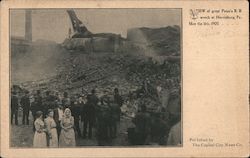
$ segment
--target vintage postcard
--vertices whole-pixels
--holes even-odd
[[[21,1],[13,0],[1,1],[1,81],[1,157],[8,157],[245,157],[249,156],[249,11],[247,1],[211,1],[174,1],[154,0],[136,1],[103,0],[98,1],[34,0]]]

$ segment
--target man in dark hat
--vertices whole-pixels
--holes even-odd
[[[74,98],[73,103],[71,107],[72,116],[74,117],[74,122],[75,130],[76,130],[79,137],[81,137],[80,125],[79,124],[81,113],[82,107],[81,109],[81,104],[79,102],[78,98]]]
[[[115,88],[114,91],[114,101],[117,105],[118,104],[119,107],[121,107],[123,103],[123,100],[120,94],[119,95],[119,91],[118,88]]]
[[[94,88],[93,90],[92,88],[91,93],[89,96],[89,101],[95,106],[98,104],[99,100],[97,96],[96,97],[96,92]]]
[[[111,143],[112,143],[110,134],[111,124],[111,111],[109,102],[109,97],[106,95],[104,95],[101,100],[101,104],[97,109],[97,138],[98,144],[99,146],[112,145]]]
[[[54,96],[52,96],[50,91],[46,91],[46,95],[44,99],[43,105],[43,109],[44,115],[45,117],[48,113],[48,109],[54,109],[55,107],[54,103],[55,105],[55,100]]]
[[[29,116],[30,106],[29,91],[26,91],[25,94],[21,99],[20,103],[23,110],[23,114],[22,123],[24,126],[25,122],[28,126],[29,124]]]
[[[35,96],[35,100],[36,106],[37,107],[36,111],[43,111],[43,106],[42,108],[43,100],[42,102],[43,99],[41,95],[41,94],[40,90],[37,90],[37,92]]]
[[[11,123],[12,125],[13,117],[15,117],[15,125],[18,125],[18,100],[17,93],[16,92],[12,92],[11,99]]]
[[[121,111],[120,107],[121,108],[123,104],[123,100],[120,94],[119,95],[119,91],[118,88],[115,88],[114,91],[114,101],[112,105],[113,105],[112,107],[113,115],[112,115],[114,118],[116,123],[114,125],[114,134],[116,137],[117,131],[117,124],[119,128],[120,122]]]
[[[71,102],[67,92],[64,92],[62,102],[63,109],[65,110],[65,109],[70,107]]]
[[[113,139],[114,138],[117,136],[117,129],[119,128],[120,116],[121,112],[120,108],[118,104],[112,100],[110,103],[110,135]]]
[[[135,125],[135,132],[133,136],[132,137],[132,143],[135,145],[145,145],[146,143],[146,139],[148,138],[150,131],[150,126],[151,120],[150,122],[150,117],[149,113],[146,112],[147,109],[145,105],[143,104],[141,107],[141,111],[137,113],[135,117],[132,121]]]
[[[56,125],[56,126],[58,137],[59,138],[61,131],[61,125],[60,124],[63,117],[63,112],[64,114],[63,108],[60,102],[57,102],[57,106],[54,110],[54,116],[53,117],[55,121]]]
[[[92,131],[93,125],[95,121],[96,115],[96,107],[95,107],[97,103],[98,102],[94,102],[96,101],[91,99],[94,99],[90,97],[93,97],[93,95],[88,95],[87,97],[87,101],[85,105],[84,106],[82,114],[84,123],[83,134],[83,138],[86,138],[87,130],[88,127],[88,138],[92,138]]]
[[[166,145],[166,140],[167,134],[170,129],[169,124],[164,112],[154,112],[156,113],[151,113],[151,126],[150,137],[152,141],[156,142],[160,145]]]

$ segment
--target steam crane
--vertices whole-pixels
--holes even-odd
[[[73,9],[69,10],[67,10],[70,20],[72,24],[73,31],[73,35],[71,37],[71,28],[69,31],[69,38],[66,38],[62,45],[67,49],[72,50],[83,50],[86,52],[116,52],[120,44],[121,36],[116,34],[110,33],[94,33],[90,32],[87,28],[77,16]]]
[[[72,38],[83,38],[90,37],[92,34],[81,21],[81,20],[78,19],[74,11],[75,10],[67,10],[67,12],[70,18],[72,25],[74,33],[72,36]]]

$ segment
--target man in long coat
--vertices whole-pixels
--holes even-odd
[[[23,110],[23,114],[22,123],[24,126],[25,122],[28,126],[29,124],[29,117],[30,105],[29,92],[27,91],[26,90],[25,94],[21,99],[20,103]]]
[[[11,98],[11,123],[12,125],[13,117],[15,117],[15,125],[18,125],[18,98],[16,92],[13,92]]]

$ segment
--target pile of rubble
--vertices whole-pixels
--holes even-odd
[[[158,95],[159,89],[167,89],[171,90],[180,88],[180,67],[179,63],[171,63],[165,62],[161,64],[154,61],[150,58],[140,57],[126,53],[107,53],[85,54],[77,51],[71,52],[67,51],[61,63],[58,63],[55,76],[53,76],[37,81],[31,81],[23,83],[22,86],[27,89],[33,91],[39,89],[45,92],[46,90],[55,91],[62,93],[66,91],[71,95],[83,93],[89,93],[94,88],[96,89],[98,96],[102,96],[104,92],[112,96],[114,88],[118,88],[124,99],[124,104],[121,110],[128,116],[133,117],[142,102],[150,107],[150,109],[156,109],[161,102]]]

